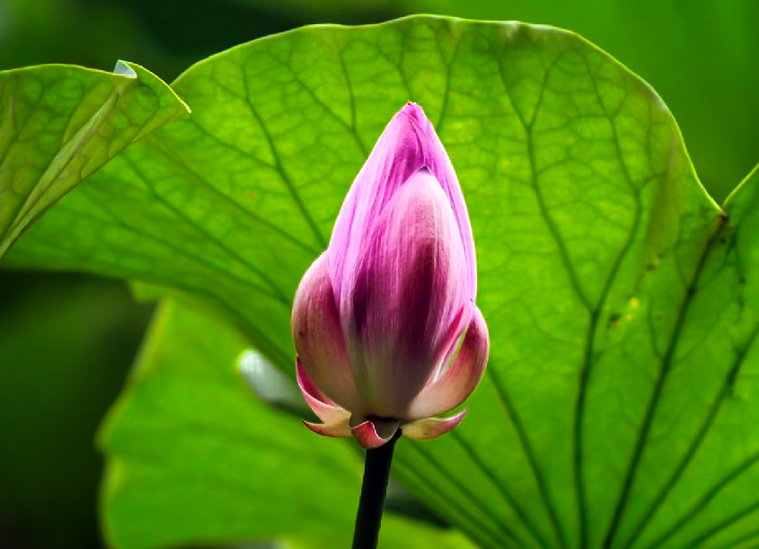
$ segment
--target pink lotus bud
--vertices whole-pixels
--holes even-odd
[[[297,378],[306,401],[324,424],[305,423],[312,430],[326,436],[354,436],[365,449],[375,448],[390,440],[399,428],[411,439],[429,439],[448,432],[462,420],[467,410],[444,420],[432,418],[456,408],[471,394],[484,372],[488,354],[488,329],[474,302],[476,294],[476,264],[474,244],[466,207],[454,170],[437,134],[419,106],[409,102],[389,123],[349,191],[337,219],[328,249],[313,263],[299,284],[293,310],[293,336],[298,355]]]

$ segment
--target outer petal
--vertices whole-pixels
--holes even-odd
[[[340,423],[349,420],[351,413],[338,406],[321,392],[308,375],[299,358],[296,361],[296,371],[298,384],[308,405],[315,414],[326,424],[331,424]]]
[[[465,324],[461,322],[462,309],[469,304],[466,287],[464,253],[453,213],[440,185],[430,173],[424,169],[415,173],[395,194],[377,221],[374,233],[365,243],[364,255],[340,304],[340,315],[357,389],[363,402],[369,403],[370,414],[381,417],[404,417],[411,402],[436,372],[452,342],[457,339]],[[459,332],[454,339],[450,329],[458,327]]]
[[[410,421],[437,416],[447,412],[455,408],[465,401],[479,382],[485,370],[489,348],[489,341],[487,327],[480,311],[475,306],[472,319],[459,350],[448,370],[437,380],[425,387],[412,403],[406,420]]]
[[[453,416],[446,418],[434,418],[422,419],[408,424],[404,424],[402,428],[404,436],[416,440],[426,440],[435,438],[447,433],[457,426],[463,419],[467,413],[467,409],[464,410]]]
[[[292,317],[292,324],[294,344],[303,367],[318,388],[331,399],[352,412],[361,412],[343,336],[338,313],[329,276],[326,252],[317,259],[303,276],[295,296]]]
[[[354,416],[351,420],[351,432],[361,446],[368,450],[376,448],[385,444],[394,436],[400,425],[400,421],[381,418],[365,418],[362,416]]]
[[[336,221],[330,243],[330,271],[337,299],[341,301],[343,292],[347,291],[345,277],[354,272],[359,261],[363,244],[372,232],[374,222],[383,211],[400,187],[420,168],[427,166],[442,188],[452,209],[464,249],[465,263],[464,270],[468,297],[473,301],[476,294],[476,262],[474,244],[466,206],[455,172],[449,158],[432,125],[418,105],[409,102],[391,121],[379,139],[348,193]]]
[[[303,421],[303,424],[312,431],[323,436],[332,437],[349,437],[352,433],[349,424],[349,418],[346,418],[345,420],[330,424],[319,424]]]

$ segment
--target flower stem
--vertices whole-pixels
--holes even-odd
[[[376,549],[377,545],[388,481],[395,444],[401,433],[399,428],[394,437],[382,446],[371,450],[367,450],[365,464],[364,474],[358,510],[356,517],[352,549]]]

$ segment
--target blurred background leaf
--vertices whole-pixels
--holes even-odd
[[[531,2],[418,0],[406,2],[288,1],[231,0],[227,1],[199,0],[157,2],[150,0],[1,0],[0,5],[0,69],[55,62],[74,63],[110,71],[119,57],[141,63],[169,82],[192,63],[221,50],[264,35],[315,22],[371,23],[418,11],[551,24],[575,30],[612,54],[656,87],[676,116],[701,177],[717,200],[725,195],[754,163],[759,137],[756,94],[759,35],[752,31],[759,18],[754,0],[675,2],[535,0]],[[68,452],[88,468],[74,469],[64,460],[47,458],[60,450],[53,443],[43,448],[46,437],[37,418],[44,417],[53,428],[62,420],[61,403],[42,392],[30,391],[0,400],[0,420],[12,421],[16,430],[38,437],[35,451],[22,444],[2,445],[0,456],[15,465],[0,469],[0,545],[14,547],[95,547],[93,469],[98,462],[91,447],[93,428],[112,395],[108,383],[118,383],[135,342],[131,336],[134,318],[147,318],[140,306],[131,304],[122,288],[91,277],[75,277],[50,274],[28,275],[0,272],[0,321],[7,327],[20,312],[32,307],[42,317],[47,310],[69,311],[67,326],[72,336],[60,341],[53,329],[41,331],[30,323],[3,331],[27,351],[23,359],[29,372],[45,372],[50,361],[37,351],[56,344],[56,357],[87,357],[86,363],[60,366],[73,372],[92,407],[81,407],[82,420],[69,424]],[[87,284],[103,306],[114,308],[114,330],[123,333],[126,343],[110,338],[111,350],[102,350],[88,322],[77,313],[88,309]],[[0,346],[0,369],[7,375],[0,387],[24,387],[23,373],[7,365],[17,360]],[[27,495],[44,492],[66,510],[66,521],[58,521],[54,507],[32,505]],[[40,479],[64,479],[89,497],[90,505],[65,505],[78,495]]]
[[[2,308],[0,319],[0,546],[13,549],[25,547],[95,548],[101,546],[96,513],[96,497],[101,474],[102,458],[93,445],[93,435],[105,411],[121,390],[125,376],[152,310],[152,306],[135,304],[122,283],[75,274],[52,276],[44,274],[4,272],[0,278],[0,301]]]

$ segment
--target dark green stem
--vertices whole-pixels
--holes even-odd
[[[399,429],[391,440],[378,448],[367,451],[363,480],[358,510],[355,525],[352,549],[376,549],[381,522],[388,481],[395,444],[401,433]]]

